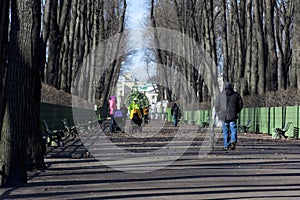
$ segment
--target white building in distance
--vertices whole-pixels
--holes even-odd
[[[158,95],[155,90],[156,88],[156,84],[148,83],[144,83],[139,81],[135,78],[134,78],[132,74],[126,73],[128,74],[123,74],[121,78],[119,80],[116,87],[115,94],[117,97],[117,107],[119,108],[124,104],[126,97],[130,94],[133,89],[136,89],[147,97],[149,101],[149,105],[154,104],[157,102],[157,97]]]

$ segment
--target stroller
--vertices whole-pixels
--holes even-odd
[[[140,110],[138,109],[133,109],[130,114],[131,124],[131,128],[130,132],[133,133],[142,132],[142,125],[141,127],[142,121],[142,115]]]
[[[115,110],[114,115],[114,127],[115,131],[120,131],[124,132],[125,128],[126,117],[126,113],[125,115],[122,110]]]

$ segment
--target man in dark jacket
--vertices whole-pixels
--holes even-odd
[[[179,112],[179,108],[175,102],[171,109],[171,114],[173,117],[173,121],[175,128],[177,126],[178,122]]]
[[[243,102],[241,97],[239,93],[235,92],[231,83],[227,82],[226,82],[224,86],[224,90],[218,95],[216,99],[215,106],[216,114],[218,115],[219,119],[223,121],[222,124],[223,139],[224,145],[224,149],[227,151],[228,147],[234,151],[237,140],[237,123],[238,115],[242,109],[243,107]]]

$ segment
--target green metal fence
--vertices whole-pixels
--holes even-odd
[[[253,120],[254,123],[250,129],[251,131],[270,134],[273,134],[275,128],[283,128],[287,122],[292,122],[292,124],[288,131],[286,133],[287,136],[293,136],[294,128],[294,127],[299,128],[299,106],[290,106],[286,107],[279,107],[257,108],[244,108],[241,113],[239,122],[240,124],[244,124],[249,120]]]
[[[275,128],[283,128],[287,122],[293,122],[289,129],[286,133],[287,136],[293,136],[294,132],[294,128],[299,128],[300,118],[299,106],[288,106],[286,107],[279,107],[249,108],[245,108],[241,111],[238,122],[240,124],[247,124],[249,120],[253,121],[252,125],[249,130],[253,132],[256,132],[269,134],[273,134]],[[47,119],[49,126],[57,129],[61,127],[61,119],[68,119],[72,124],[73,122],[72,107],[68,107],[42,103],[41,106],[41,120]],[[203,122],[211,121],[211,110],[198,110],[194,111],[183,111],[181,114],[181,123],[193,123],[197,125],[202,126]],[[171,108],[167,108],[167,120],[172,122]],[[93,116],[93,111],[85,110],[82,114],[86,113],[87,118],[89,116]],[[298,135],[299,138],[299,132]]]
[[[50,104],[44,103],[42,103],[40,109],[41,107],[41,119],[42,121],[45,120],[48,122],[50,128],[55,129],[61,129],[62,127],[61,119],[65,119],[69,120],[73,125],[73,118],[72,111],[72,107],[63,106]]]
[[[245,108],[240,112],[238,123],[241,124],[247,124],[249,120],[252,120],[252,124],[249,130],[252,132],[271,134],[273,134],[275,128],[283,128],[287,122],[293,122],[289,129],[286,133],[287,136],[293,136],[294,132],[294,128],[299,128],[300,122],[300,117],[299,106],[288,106],[286,107],[274,107],[252,108]],[[181,118],[182,122],[190,123],[194,123],[200,126],[209,119],[211,118],[211,110],[198,110],[196,111],[184,111]],[[172,118],[170,114],[170,109],[168,109],[168,121],[172,121]],[[298,135],[299,138],[299,132]]]
[[[181,121],[184,123],[194,123],[200,125],[202,125],[203,122],[206,122],[211,119],[210,116],[211,115],[210,110],[197,110],[195,111],[181,111]],[[168,121],[172,121],[171,108],[167,108],[168,117],[167,119]]]
[[[70,123],[70,125],[74,125],[74,120],[73,113],[74,111],[78,114],[79,112],[81,116],[80,115],[81,120],[79,121],[83,121],[83,119],[87,121],[92,121],[97,119],[95,111],[81,108],[74,108],[67,106],[54,105],[54,104],[41,103],[41,121],[46,120],[48,123],[50,128],[53,129],[62,129],[63,127],[61,120],[63,119],[67,119]]]

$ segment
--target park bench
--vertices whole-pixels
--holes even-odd
[[[191,121],[190,120],[190,124],[194,126],[196,124],[197,124],[198,119],[196,119]]]
[[[106,106],[102,107],[101,107],[97,110],[96,114],[97,112],[98,123],[103,132],[106,132],[106,129],[110,127],[110,117],[108,117],[108,107]]]
[[[244,124],[239,125],[238,128],[239,131],[244,133],[248,133],[251,126],[252,126],[252,122],[254,122],[252,120],[248,120],[248,123],[243,125]]]
[[[294,139],[298,139],[299,135],[299,128],[298,127],[294,127],[293,132],[293,137]]]
[[[64,135],[64,130],[54,130],[50,129],[47,121],[45,120],[42,121],[42,122],[47,139],[46,139],[47,141],[46,142],[47,146],[51,146],[53,141],[54,142],[59,146],[62,146],[62,138]]]
[[[293,123],[291,122],[287,122],[283,128],[276,128],[274,129],[274,133],[272,137],[274,139],[281,139],[279,138],[284,137],[286,140],[287,138],[288,137],[284,134],[289,130],[291,124]]]
[[[62,119],[61,121],[65,130],[65,136],[66,138],[73,137],[73,139],[77,137],[78,135],[78,134],[77,130],[75,126],[70,125],[69,121],[66,119]]]
[[[202,121],[202,128],[204,128],[209,127],[210,121],[210,117],[207,117],[206,121]]]
[[[110,127],[110,117],[106,118],[98,118],[98,121],[99,125],[103,132],[106,132],[106,129]]]

